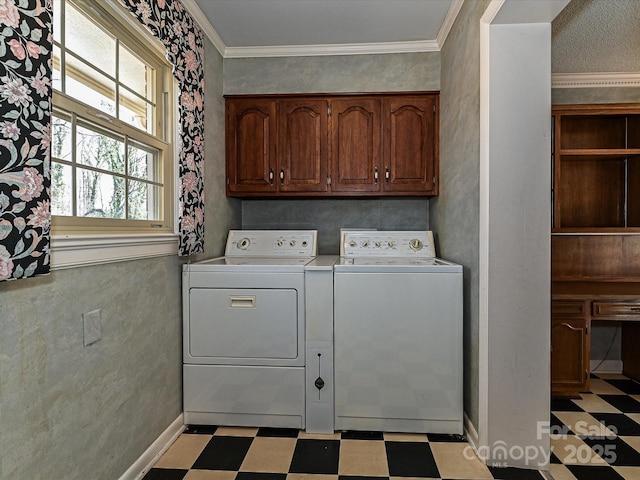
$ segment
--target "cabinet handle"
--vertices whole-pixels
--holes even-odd
[[[390,174],[389,167],[385,167],[385,179],[386,183],[389,183],[390,179]]]
[[[377,184],[378,184],[378,180],[379,176],[378,168],[376,165],[374,172],[374,183]]]
[[[269,182],[272,186],[274,178],[274,173],[273,169],[270,169],[269,174]]]
[[[280,172],[280,176],[279,174],[281,184],[285,183],[284,182],[284,169],[281,169]]]

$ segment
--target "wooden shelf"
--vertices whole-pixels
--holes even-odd
[[[640,156],[640,149],[636,148],[634,149],[561,149],[558,153],[562,156],[570,156],[581,157],[585,156],[604,159],[611,158],[623,158],[636,156]]]

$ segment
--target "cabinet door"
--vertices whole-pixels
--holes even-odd
[[[332,176],[332,190],[338,192],[368,192],[380,190],[380,160],[381,144],[380,117],[381,113],[380,100],[376,98],[350,98],[331,100],[331,109],[330,133],[331,141],[330,171]]]
[[[561,316],[554,316],[552,320],[551,343],[552,348],[551,357],[551,381],[552,393],[559,395],[576,396],[583,391],[588,391],[590,382],[589,369],[589,321],[585,318],[568,318]]]
[[[287,99],[279,101],[278,148],[278,173],[279,191],[284,192],[316,192],[327,191],[328,145],[328,105],[326,100],[322,99]]]
[[[438,95],[387,97],[384,100],[383,120],[384,166],[384,191],[395,193],[420,193],[437,194],[438,156]]]
[[[247,193],[276,192],[275,176],[276,160],[276,105],[274,100],[266,99],[228,99],[226,103],[227,111],[226,121],[227,177],[227,194]]]

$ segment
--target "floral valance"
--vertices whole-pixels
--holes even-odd
[[[51,33],[51,1],[45,0],[0,0],[0,281],[23,278],[48,273],[50,268],[49,254],[50,234],[50,172],[51,64],[52,38]]]
[[[189,255],[203,252],[204,248],[204,105],[204,54],[203,33],[179,0],[118,0],[165,45],[168,59],[173,66],[173,73],[179,83],[180,93],[178,100],[180,122],[180,128],[178,141],[179,163],[179,201],[180,255]]]

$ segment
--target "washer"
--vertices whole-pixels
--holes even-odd
[[[305,265],[313,260],[317,252],[317,231],[269,230],[231,230],[228,236],[224,257],[183,265],[183,372],[184,418],[186,424],[203,424],[305,428]]]
[[[341,232],[341,256],[334,268],[334,350],[335,430],[364,430],[463,434],[462,348],[463,280],[462,266],[435,257],[435,251],[432,233],[425,231],[376,231],[346,230]]]

